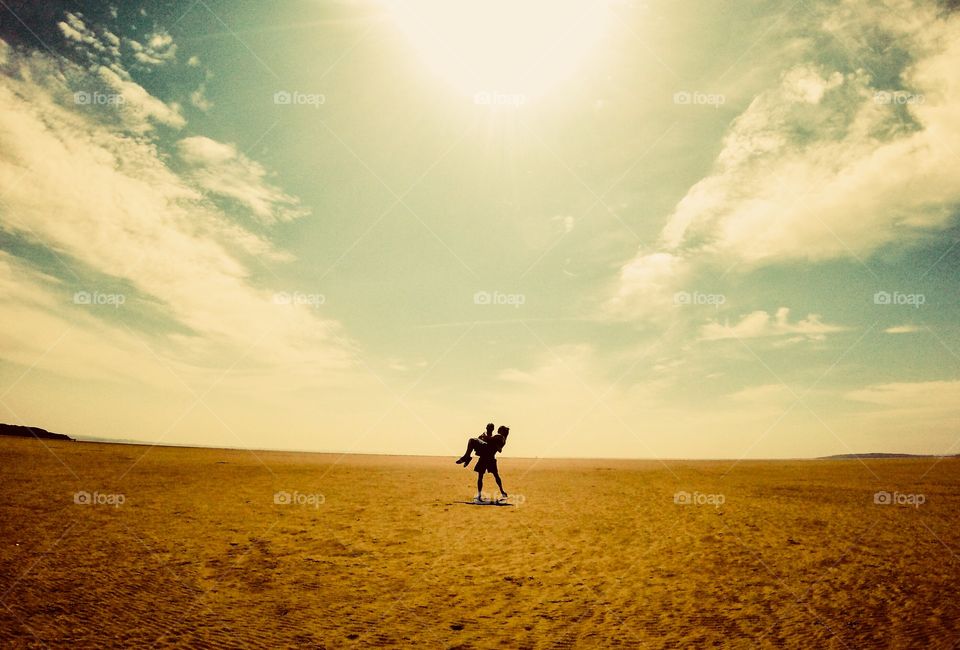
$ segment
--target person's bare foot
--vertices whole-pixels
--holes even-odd
[[[458,464],[463,464],[465,468],[470,462],[472,458],[468,456],[464,456],[454,461]]]

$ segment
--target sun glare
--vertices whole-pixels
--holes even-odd
[[[501,93],[505,95],[536,96],[572,76],[608,30],[612,17],[609,0],[385,0],[400,27],[424,61],[437,75],[466,94]]]

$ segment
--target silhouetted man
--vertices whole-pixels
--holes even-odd
[[[484,473],[490,471],[493,475],[503,498],[508,496],[503,487],[501,478],[498,472],[496,454],[501,452],[506,443],[509,432],[509,428],[505,426],[500,426],[495,435],[491,435],[494,426],[492,423],[487,425],[485,433],[475,438],[470,438],[465,454],[455,462],[466,467],[470,464],[472,451],[477,454],[478,461],[474,469],[478,474],[477,487],[478,491],[477,500],[482,500],[482,486]]]

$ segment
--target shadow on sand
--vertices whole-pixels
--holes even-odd
[[[459,501],[455,503],[470,505],[479,506],[510,506],[515,505],[507,501]]]

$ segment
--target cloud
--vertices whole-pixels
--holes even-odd
[[[826,92],[843,84],[844,78],[840,72],[835,71],[826,76],[814,66],[802,65],[789,70],[785,76],[783,82],[784,100],[794,102],[803,102],[811,104],[819,104],[823,98]]]
[[[909,325],[903,325],[890,327],[884,330],[882,330],[886,333],[891,334],[898,334],[915,333],[921,331],[921,329],[919,326]]]
[[[862,258],[888,245],[908,245],[952,224],[960,197],[960,185],[953,182],[960,170],[960,85],[955,83],[955,72],[960,66],[960,24],[957,17],[941,15],[934,4],[902,1],[889,11],[851,0],[816,17],[813,33],[870,51],[871,38],[896,42],[910,53],[905,60],[899,48],[885,48],[887,59],[868,68],[842,70],[832,66],[830,57],[810,48],[800,60],[787,65],[777,85],[757,95],[729,127],[711,173],[693,185],[670,213],[654,251],[646,246],[622,267],[615,300],[623,307],[647,299],[646,289],[652,279],[662,286],[667,278],[650,278],[668,255],[674,272],[701,268],[702,262],[714,260],[742,269],[794,260],[818,262],[838,258]],[[910,21],[890,19],[892,15],[911,15]],[[871,72],[883,69],[885,77]]]
[[[205,190],[215,195],[234,200],[250,210],[259,221],[266,224],[293,220],[309,213],[301,207],[298,200],[288,195],[268,181],[268,172],[258,163],[251,160],[237,150],[234,145],[218,142],[203,136],[193,136],[180,140],[177,144],[179,155],[188,166],[191,179]]]
[[[757,403],[765,405],[774,404],[779,404],[796,400],[794,393],[786,386],[782,384],[764,384],[745,388],[730,395],[729,398],[735,402],[752,403]]]
[[[191,104],[203,112],[207,112],[213,107],[213,103],[206,97],[206,84],[201,84],[196,90],[191,93],[190,98]]]
[[[73,52],[90,67],[96,68],[101,65],[112,69],[125,79],[129,78],[121,62],[121,40],[118,36],[107,29],[87,25],[82,14],[78,13],[66,12],[64,20],[57,23],[57,27],[66,39]]]
[[[120,57],[120,39],[114,34],[108,30],[102,29],[98,36],[98,31],[90,27],[84,22],[82,14],[67,12],[65,16],[65,20],[57,23],[58,28],[67,39],[75,43],[86,46],[99,54]]]
[[[702,327],[700,340],[748,339],[789,336],[788,342],[799,342],[805,340],[823,340],[827,334],[844,331],[849,328],[824,323],[818,314],[810,314],[804,319],[794,322],[789,321],[789,307],[780,307],[773,316],[765,311],[759,310],[743,316],[741,320],[733,325],[713,321]]]
[[[267,240],[243,228],[204,198],[203,188],[170,169],[150,133],[129,133],[124,122],[110,123],[101,114],[69,102],[77,86],[89,87],[91,74],[40,54],[22,55],[12,54],[0,81],[0,141],[0,183],[5,189],[3,230],[57,255],[66,297],[78,289],[94,290],[90,278],[123,286],[141,300],[128,300],[122,315],[133,314],[141,301],[162,312],[165,318],[151,319],[151,329],[142,332],[152,343],[183,363],[199,368],[243,359],[245,367],[282,369],[286,382],[331,368],[351,367],[354,345],[339,334],[339,324],[305,305],[275,305],[271,289],[254,280],[250,265],[254,256],[269,261],[285,257]],[[37,298],[53,290],[50,281],[38,282],[40,288],[3,313],[23,315],[18,331],[31,331],[33,321],[90,324],[90,314],[76,315],[74,305],[55,313],[49,297]],[[228,146],[206,141],[209,151],[220,151],[226,163],[250,164]],[[136,102],[152,119],[163,119],[163,111],[149,95],[136,97]],[[98,349],[110,348],[117,339],[115,328],[106,330]],[[20,268],[5,257],[7,278]],[[115,317],[99,310],[99,321]],[[146,92],[121,85],[125,92]]]
[[[107,67],[100,67],[98,73],[101,80],[124,100],[118,106],[118,113],[127,123],[128,127],[136,125],[139,130],[146,129],[149,122],[155,122],[179,129],[183,127],[186,122],[178,106],[174,104],[169,105],[150,94],[141,86],[133,81],[125,80],[113,70]]]
[[[142,132],[152,129],[154,125],[159,124],[178,129],[186,124],[178,104],[165,102],[154,96],[133,80],[123,60],[121,45],[124,40],[106,28],[89,26],[80,13],[66,12],[64,21],[58,22],[58,28],[72,47],[77,58],[84,62],[86,70],[68,68],[67,72],[77,86],[80,97],[75,97],[75,103],[86,105],[90,110],[99,112],[105,120],[120,120],[128,130]],[[165,53],[155,61],[162,64],[172,59],[175,47],[169,34],[159,33],[150,39]],[[135,41],[125,40],[134,53],[143,53],[143,47]],[[89,75],[86,71],[93,71],[95,75]]]
[[[851,391],[846,394],[847,399],[869,403],[895,410],[936,409],[947,407],[953,411],[960,410],[960,381],[951,381],[901,382],[874,385],[861,389]]]
[[[94,309],[85,309],[72,303],[72,291],[64,282],[34,269],[25,262],[0,250],[0,307],[6,317],[0,321],[0,358],[30,368],[45,370],[76,379],[134,382],[170,389],[172,377],[167,369],[146,358],[142,341],[121,326],[108,324],[100,318]]]
[[[161,30],[148,35],[145,44],[132,40],[127,41],[134,53],[133,57],[138,63],[150,66],[162,66],[169,62],[175,60],[177,47],[171,35],[165,31]]]
[[[863,403],[868,410],[858,414],[859,429],[884,436],[899,446],[913,442],[919,453],[957,453],[960,442],[956,424],[960,415],[960,380],[941,380],[936,381],[898,382],[872,385],[847,392],[844,397],[849,401]]]
[[[497,375],[498,380],[511,383],[526,384],[530,386],[547,387],[552,382],[560,382],[564,376],[575,379],[578,375],[590,373],[595,353],[592,347],[587,345],[561,345],[543,354],[536,367],[529,370],[523,370],[513,367],[503,369]]]
[[[98,45],[96,40],[88,36],[86,27],[81,18],[74,14],[68,13],[66,15],[67,20],[58,23],[58,27],[65,36],[70,39],[79,42],[88,42],[87,39],[89,39],[89,44],[94,45]]]
[[[904,72],[905,86],[917,89],[906,99],[924,97],[923,103],[905,105],[919,125],[915,131],[902,128],[897,105],[879,103],[869,73],[862,71],[842,75],[837,71],[816,72],[806,65],[787,71],[780,87],[760,95],[734,123],[724,142],[715,173],[695,185],[671,217],[663,235],[666,245],[680,247],[700,240],[714,250],[731,254],[749,262],[780,261],[793,258],[817,260],[868,254],[885,244],[949,224],[960,190],[946,181],[960,170],[955,151],[960,140],[960,91],[950,79],[960,60],[960,50],[955,37],[960,34],[951,21],[948,27],[931,19],[930,29],[953,37],[942,51],[925,57]]]
[[[617,292],[607,303],[606,312],[613,314],[621,314],[653,316],[666,314],[673,305],[673,296],[676,289],[689,274],[689,267],[682,256],[667,252],[653,252],[638,255],[621,268],[618,281]]]

